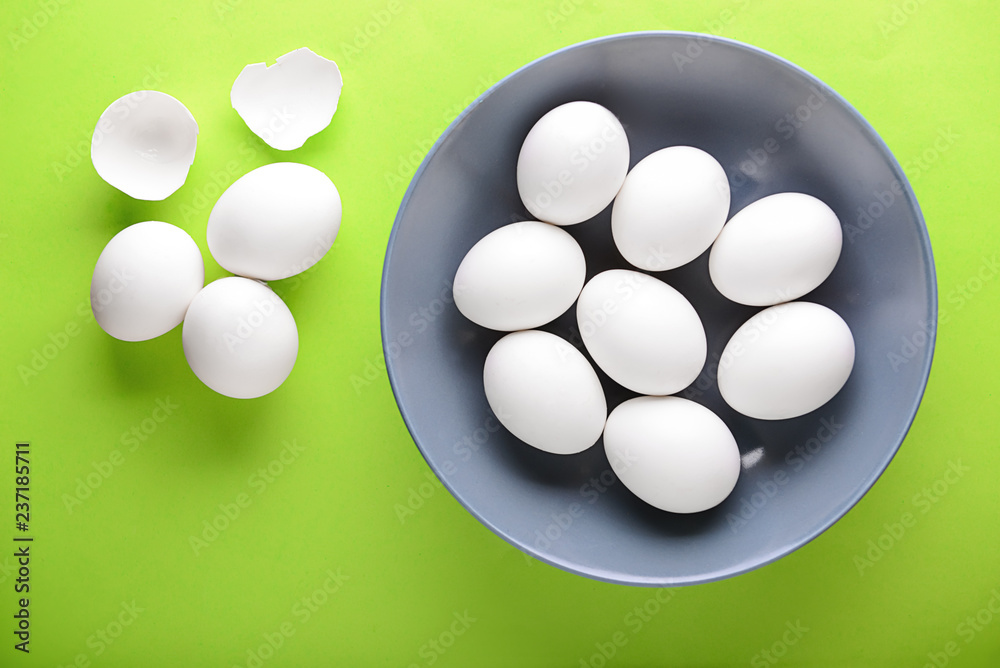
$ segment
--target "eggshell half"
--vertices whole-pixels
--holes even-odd
[[[145,200],[163,200],[183,185],[194,159],[197,145],[198,126],[190,112],[180,101],[162,92],[144,90],[127,94],[114,102],[101,114],[92,137],[91,154],[93,165],[102,179],[133,198]]]

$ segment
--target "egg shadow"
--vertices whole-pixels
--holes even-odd
[[[164,217],[164,200],[144,200],[136,199],[117,189],[109,186],[109,191],[103,203],[104,222],[108,231],[108,240],[126,228],[139,222],[152,221],[162,221]]]
[[[112,376],[116,385],[123,395],[132,395],[154,392],[163,387],[165,379],[164,360],[172,357],[173,347],[180,344],[179,335],[172,331],[153,339],[145,341],[123,341],[106,334],[102,338],[102,356],[113,370]]]

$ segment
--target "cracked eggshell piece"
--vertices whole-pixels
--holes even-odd
[[[197,146],[198,125],[188,109],[177,99],[160,91],[144,90],[128,94],[115,101],[102,113],[92,137],[91,154],[93,164],[100,177],[116,188],[136,199],[157,201],[165,199],[183,185],[193,162]]]
[[[231,88],[231,104],[250,129],[274,149],[291,150],[301,147],[307,139],[328,126],[337,108],[344,80],[336,63],[320,56],[307,48],[300,48],[277,58],[275,65],[268,66],[264,63],[248,64],[241,72]]]
[[[294,367],[298,350],[298,337],[296,323],[286,304],[267,286],[257,281],[239,277],[229,277],[214,281],[201,290],[191,303],[184,321],[182,336],[184,354],[193,372],[207,386],[218,393],[235,398],[256,398],[270,393],[282,384]]]
[[[279,280],[301,273],[318,262],[331,247],[339,231],[342,213],[341,200],[337,188],[323,172],[304,164],[285,162],[268,164],[248,172],[230,186],[220,197],[213,208],[207,226],[207,241],[211,254],[221,266],[236,275],[263,280]]]
[[[164,222],[148,221],[129,226],[114,236],[103,249],[94,269],[90,291],[91,304],[95,319],[104,331],[118,339],[128,341],[142,341],[160,336],[180,324],[189,305],[204,283],[204,265],[198,245],[184,230]]]

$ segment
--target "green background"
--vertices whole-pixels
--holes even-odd
[[[6,0],[0,10],[0,248],[2,256],[2,405],[0,493],[0,666],[245,666],[269,635],[291,630],[263,666],[634,666],[681,665],[922,666],[933,659],[958,666],[1000,666],[1000,623],[987,608],[1000,584],[1000,451],[996,443],[999,291],[995,263],[1000,234],[995,215],[1000,4],[983,1],[919,2],[721,0],[693,3],[518,0],[490,5],[460,1],[276,2],[263,0],[124,2]],[[590,581],[527,558],[478,523],[436,484],[399,417],[384,370],[378,319],[380,272],[390,228],[407,183],[434,139],[489,84],[549,51],[589,38],[646,28],[711,32],[757,45],[803,66],[847,98],[881,134],[910,177],[931,231],[941,300],[941,323],[933,370],[921,410],[898,456],[861,504],[812,543],[772,565],[726,581],[662,592]],[[303,276],[274,284],[299,322],[300,350],[296,367],[282,388],[261,400],[239,401],[216,395],[198,382],[184,361],[179,328],[153,341],[126,344],[103,333],[88,314],[89,281],[97,256],[114,233],[134,222],[163,219],[187,230],[203,250],[208,281],[225,275],[207,252],[205,229],[210,208],[223,188],[252,168],[281,159],[303,162],[327,172],[343,195],[341,234],[325,259]],[[89,141],[99,114],[115,98],[148,86],[184,101],[200,125],[197,156],[185,185],[164,202],[136,202],[100,180],[89,162]],[[346,85],[332,125],[293,153],[273,151],[253,136],[229,105],[230,85],[246,63],[268,61],[303,45],[339,62]],[[13,651],[14,441],[31,442],[31,655]],[[210,543],[204,525],[250,500]],[[896,526],[907,512],[913,516],[901,537]],[[960,462],[962,476],[945,473]]]

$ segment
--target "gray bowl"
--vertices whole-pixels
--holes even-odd
[[[915,415],[928,378],[936,329],[937,296],[930,242],[916,199],[896,160],[870,125],[842,98],[805,70],[760,49],[722,38],[685,33],[649,32],[609,36],[562,49],[517,70],[483,94],[451,124],[424,159],[403,199],[388,244],[382,281],[381,325],[389,379],[404,420],[429,466],[464,507],[499,536],[532,556],[568,571],[609,582],[654,586],[689,584],[726,578],[772,562],[807,543],[843,516],[871,487],[897,451]],[[732,187],[731,215],[758,198],[781,191],[806,192],[830,204],[845,226],[843,255],[829,280],[804,298],[831,307],[848,322],[856,338],[857,360],[849,382],[835,398],[815,412],[787,421],[762,421],[741,416],[722,402],[715,381],[715,365],[727,340],[757,309],[728,302],[710,285],[706,253],[687,266],[655,274],[682,292],[698,310],[708,332],[709,360],[700,378],[682,394],[716,411],[733,431],[743,455],[743,471],[734,493],[717,508],[693,515],[675,515],[646,506],[615,479],[600,443],[577,456],[550,455],[523,444],[498,425],[486,402],[481,373],[487,352],[502,334],[478,327],[459,314],[452,301],[450,283],[463,256],[482,236],[509,222],[530,218],[517,195],[515,165],[521,143],[533,123],[552,107],[573,100],[592,100],[618,115],[629,137],[632,165],[655,149],[678,144],[694,145],[714,155],[727,171]],[[628,266],[611,242],[610,207],[588,222],[566,228],[582,245],[588,261],[588,278],[605,269]],[[562,335],[583,350],[571,310],[544,329]],[[633,395],[599,372],[611,408]]]

